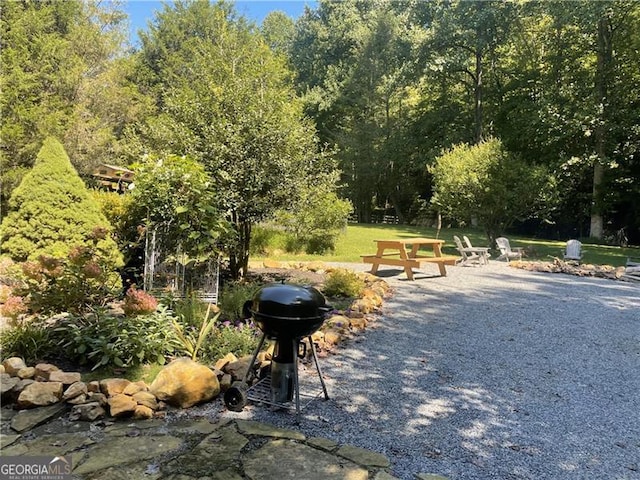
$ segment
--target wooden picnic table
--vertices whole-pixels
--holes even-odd
[[[377,273],[379,265],[386,265],[399,266],[403,267],[408,279],[413,281],[413,268],[419,268],[425,263],[436,263],[439,268],[440,276],[446,276],[446,264],[454,265],[458,257],[452,256],[443,256],[441,249],[444,240],[428,238],[406,238],[408,239],[376,240],[377,248],[377,252],[373,255],[362,255],[363,262],[372,264],[371,274]],[[433,255],[419,255],[420,248],[431,248]],[[407,249],[408,245],[412,248]]]

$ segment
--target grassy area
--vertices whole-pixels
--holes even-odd
[[[278,248],[277,238],[271,244],[275,246],[269,249],[269,259],[284,261],[316,261],[339,262],[361,262],[360,255],[376,253],[374,240],[398,238],[425,237],[434,238],[437,233],[436,229],[425,227],[398,225],[374,224],[354,224],[348,226],[344,234],[339,237],[334,253],[322,255],[298,254],[286,253],[283,248]],[[604,264],[620,266],[625,264],[627,257],[640,257],[640,248],[634,247],[625,248],[587,243],[583,245],[583,263]],[[561,257],[566,242],[508,235],[512,247],[528,247],[530,254],[528,258],[532,260],[549,260],[549,256]],[[474,246],[482,247],[487,245],[487,239],[482,231],[469,229],[442,229],[439,235],[445,242],[443,249],[444,254],[457,255],[453,239],[454,234],[460,237],[467,235]],[[264,258],[254,256],[251,260],[260,260]]]

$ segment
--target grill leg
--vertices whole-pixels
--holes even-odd
[[[328,392],[324,381],[323,376],[318,360],[315,345],[313,341],[311,336],[309,336],[308,339],[311,349],[313,358],[323,390],[325,400],[328,400],[329,398]]]
[[[251,361],[242,381],[245,385],[247,384],[249,377],[249,376],[253,369],[257,356],[259,353],[266,339],[266,334],[263,334],[260,340],[258,345],[253,354]]]
[[[299,343],[297,339],[292,340],[295,354],[293,362],[294,368],[294,378],[293,378],[295,397],[296,417],[299,422],[300,412],[300,395],[299,388],[298,365],[298,357],[297,355]]]

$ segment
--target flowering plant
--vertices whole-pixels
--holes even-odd
[[[109,267],[108,261],[101,250],[100,242],[104,237],[104,230],[96,227],[90,237],[92,244],[73,247],[66,258],[58,258],[42,255],[35,261],[27,261],[22,264],[22,284],[15,289],[16,294],[23,297],[31,311],[48,313],[71,312],[77,313],[89,310],[95,306],[101,306],[118,297],[121,291],[121,280],[119,274]]]
[[[125,315],[130,316],[149,314],[154,312],[158,305],[157,299],[150,294],[140,290],[137,290],[133,284],[128,290],[125,296],[123,307]]]

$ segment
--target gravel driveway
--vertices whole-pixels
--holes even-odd
[[[299,426],[295,424],[295,415],[252,406],[239,415],[284,427],[299,429],[308,436],[321,436],[382,452],[391,459],[393,474],[401,479],[414,479],[417,473],[435,473],[455,479],[640,479],[640,285],[621,282],[524,271],[494,261],[487,267],[448,267],[448,277],[431,277],[429,266],[410,283],[398,269],[379,271],[395,289],[395,295],[384,303],[383,313],[366,332],[341,347],[339,353],[320,360],[332,399],[314,402],[305,409]]]

